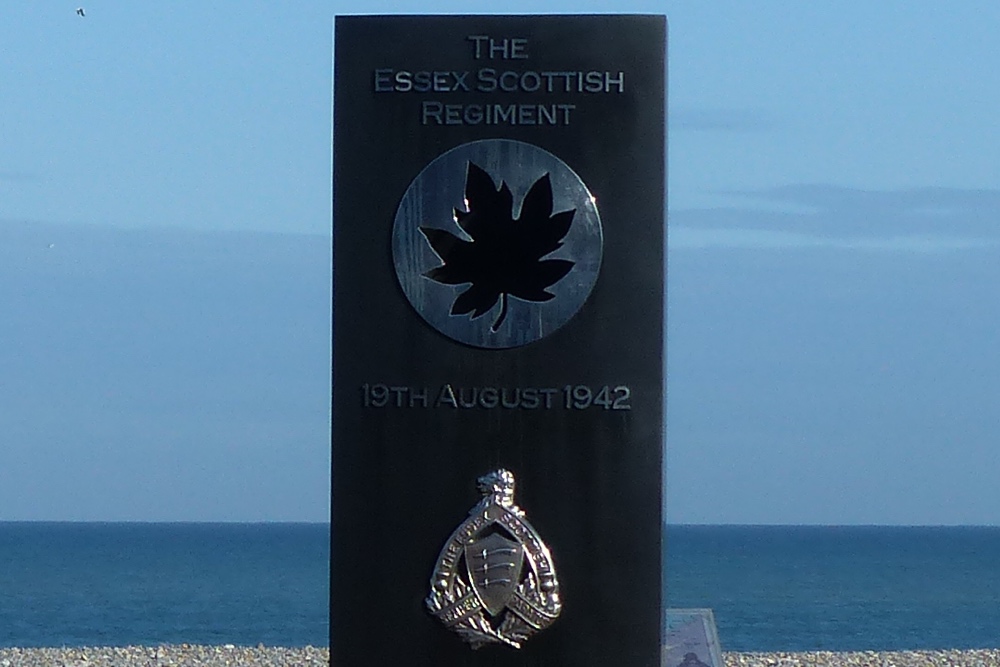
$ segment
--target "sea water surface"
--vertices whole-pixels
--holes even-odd
[[[712,607],[724,650],[741,651],[963,649],[1000,647],[1000,528],[984,527],[668,526],[666,588],[669,607]]]
[[[154,645],[179,643],[295,646],[328,645],[329,524],[85,523],[0,523],[0,646],[36,647]]]
[[[329,524],[0,523],[0,646],[76,646],[185,643],[287,646],[328,646]],[[668,606],[713,608],[724,651],[1000,648],[1000,528],[683,526],[667,526],[665,593]]]

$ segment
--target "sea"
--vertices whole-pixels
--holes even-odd
[[[190,643],[283,646],[328,646],[329,524],[87,523],[0,522],[0,647],[122,646]],[[670,608],[712,608],[723,651],[964,649],[1000,647],[1000,527],[666,526],[665,601]]]

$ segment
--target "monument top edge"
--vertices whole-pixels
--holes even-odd
[[[501,14],[487,13],[443,13],[427,14],[393,13],[376,14],[368,13],[346,13],[334,15],[335,20],[382,19],[473,19],[478,18],[501,19],[587,19],[610,18],[629,18],[659,20],[666,20],[666,14],[647,13],[612,12],[573,13],[505,13]]]

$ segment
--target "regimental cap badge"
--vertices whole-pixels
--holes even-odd
[[[561,610],[559,587],[550,551],[514,502],[514,476],[509,470],[499,469],[479,478],[478,487],[484,497],[470,512],[469,516],[450,536],[439,556],[431,582],[431,592],[425,602],[429,611],[447,627],[457,633],[475,649],[490,643],[502,643],[519,649],[525,640],[555,621]]]

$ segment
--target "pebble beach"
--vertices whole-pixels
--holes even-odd
[[[240,647],[232,645],[213,646],[181,644],[179,645],[112,647],[54,648],[0,648],[0,667],[234,667],[238,666],[263,667],[327,667],[329,663],[329,649],[312,647],[296,648],[266,647]]]
[[[81,648],[0,648],[0,667],[317,667],[326,667],[329,663],[329,649],[310,647],[299,648],[182,645]],[[812,652],[724,653],[725,667],[1000,667],[1000,649],[983,650],[909,651],[879,652]]]
[[[779,652],[767,653],[724,653],[725,667],[1000,667],[1000,649],[984,650],[903,651],[883,652],[870,651],[858,652],[829,652],[825,651],[792,653]]]

